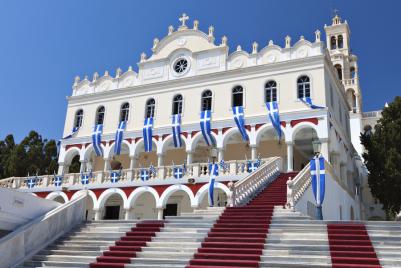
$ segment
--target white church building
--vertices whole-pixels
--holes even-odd
[[[113,75],[106,71],[101,75],[95,73],[91,79],[76,77],[68,101],[63,137],[60,147],[58,173],[28,178],[9,178],[0,182],[1,186],[14,188],[63,203],[73,199],[82,191],[88,191],[87,219],[159,219],[208,206],[209,173],[208,163],[219,162],[219,174],[216,179],[214,196],[215,206],[232,206],[241,201],[241,196],[271,172],[291,173],[291,180],[287,184],[287,206],[314,217],[315,205],[310,183],[309,161],[314,155],[313,143],[321,143],[320,152],[326,161],[326,198],[322,208],[326,219],[341,220],[383,218],[383,213],[371,196],[367,181],[367,172],[360,155],[364,149],[358,139],[363,129],[362,95],[359,80],[357,56],[351,53],[350,30],[348,23],[335,15],[331,24],[324,26],[325,37],[316,29],[314,40],[306,40],[302,35],[298,38],[285,37],[283,46],[271,40],[266,44],[252,43],[252,51],[245,51],[239,46],[230,53],[229,40],[226,36],[216,41],[213,25],[204,33],[198,20],[189,21],[189,17],[183,14],[177,27],[169,26],[165,37],[153,39],[152,55],[141,54],[137,72],[131,66],[125,71],[118,69]],[[201,115],[210,110],[210,127],[211,143],[206,139],[201,127]],[[280,122],[280,132],[273,124],[266,103],[277,103]],[[243,107],[244,131],[235,123],[234,107]],[[177,114],[179,119],[181,146],[176,145],[172,122]],[[145,141],[143,123],[152,118],[152,132],[150,141]],[[123,121],[121,144],[116,141],[116,132]],[[259,166],[256,170],[248,168],[248,164],[257,162]],[[94,128],[100,125],[102,129],[94,139]],[[95,147],[93,142],[98,142],[100,155]],[[121,145],[121,151],[116,153],[115,147]],[[244,142],[243,134],[249,138]],[[144,150],[150,144],[151,150]]]

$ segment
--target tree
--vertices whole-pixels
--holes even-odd
[[[365,129],[365,131],[361,136],[361,141],[366,150],[363,156],[369,173],[368,182],[373,196],[379,200],[383,204],[383,208],[389,213],[394,215],[401,210],[401,121],[401,97],[397,96],[392,103],[382,111],[382,117],[372,131]]]

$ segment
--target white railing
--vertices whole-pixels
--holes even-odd
[[[297,203],[301,198],[311,184],[310,165],[309,162],[297,175],[292,179],[290,178],[287,182],[287,207],[294,210]],[[330,176],[330,178],[338,184],[340,188],[346,192],[353,198],[354,194],[347,186],[335,173],[332,166],[329,162],[325,161],[325,172],[326,176]]]
[[[135,168],[122,170],[98,171],[92,172],[92,176],[89,176],[89,180],[88,184],[95,184],[112,183],[112,172],[122,173],[121,174],[118,179],[118,183],[141,181],[141,171],[144,168]],[[44,176],[20,177],[13,177],[1,180],[0,181],[0,187],[11,188],[17,188],[28,189],[28,180],[32,178],[36,180],[35,188],[56,187],[55,176],[53,175],[42,175]],[[247,161],[245,160],[234,160],[230,161],[225,161],[226,169],[223,169],[219,164],[219,176],[225,176],[244,175],[249,174],[246,167]],[[186,166],[186,171],[182,179],[204,177],[208,177],[209,175],[208,163],[193,163]],[[152,181],[156,179],[169,179],[174,177],[173,170],[175,166],[164,166],[160,167],[155,167],[156,171],[156,174],[150,173],[147,181]],[[70,173],[62,176],[62,180],[61,187],[67,187],[75,185],[82,185],[81,177],[81,173]],[[262,159],[260,164],[263,164],[267,159]],[[87,171],[84,175],[89,175]]]
[[[343,79],[342,82],[344,85],[345,86],[349,86],[356,85],[358,83],[358,79],[356,78],[353,78],[349,79]]]
[[[270,158],[255,171],[243,179],[231,185],[231,189],[232,193],[229,202],[229,206],[240,206],[245,204],[264,186],[268,184],[277,178],[282,169],[282,158],[277,157]]]

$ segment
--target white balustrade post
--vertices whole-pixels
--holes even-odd
[[[293,142],[286,142],[287,146],[287,172],[292,172],[293,170]]]
[[[163,220],[163,214],[164,208],[159,208],[157,209],[158,215],[157,214],[158,220]]]

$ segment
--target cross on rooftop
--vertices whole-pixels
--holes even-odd
[[[189,19],[189,15],[188,17],[184,12],[181,17],[180,16],[179,20],[182,24],[181,27],[184,28],[186,27],[186,23],[185,25],[186,21]]]

